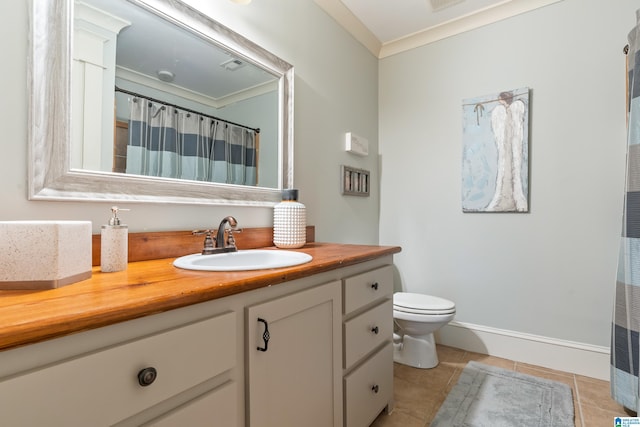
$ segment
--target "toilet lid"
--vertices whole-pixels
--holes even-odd
[[[396,292],[393,297],[393,305],[395,310],[412,313],[421,314],[447,314],[455,312],[455,304],[451,301],[443,298],[427,295],[414,293]]]

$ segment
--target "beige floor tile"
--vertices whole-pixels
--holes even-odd
[[[422,420],[436,408],[440,406],[446,396],[446,392],[442,388],[436,387],[430,387],[424,384],[417,384],[399,378],[394,379],[394,394],[395,404],[394,413],[398,412],[408,416]]]
[[[464,363],[463,361],[466,351],[447,346],[443,346],[437,345],[437,352],[440,363]]]
[[[576,383],[578,386],[580,401],[583,406],[593,406],[597,408],[616,413],[620,416],[626,416],[623,406],[619,404],[611,398],[610,391],[610,382],[576,375]]]
[[[473,361],[481,363],[488,365],[510,370],[515,370],[516,363],[510,360],[484,354],[471,352],[467,352],[464,356],[464,363],[463,368],[467,361]]]
[[[620,416],[621,414],[611,411],[604,410],[593,406],[583,406],[582,410],[584,419],[583,422],[582,427],[605,427],[614,425],[613,421],[616,416]]]
[[[553,374],[563,376],[572,377],[575,375],[571,373],[558,370],[531,364],[521,362],[517,362],[517,368],[527,368],[538,371],[543,372],[547,372]]]
[[[397,411],[393,411],[390,415],[383,411],[375,420],[371,427],[425,427],[425,422],[424,420],[402,412]]]
[[[451,374],[447,384],[448,392],[451,388],[456,383],[461,372],[469,361],[465,359],[467,352],[465,351],[449,347],[438,346],[439,365],[433,370],[438,371],[446,371],[447,374]]]
[[[422,369],[410,367],[399,364],[394,364],[394,376],[396,377],[418,385],[427,386],[441,389],[447,386],[454,375],[457,368],[441,363],[436,369]]]
[[[439,407],[435,408],[434,409],[434,410],[426,416],[425,421],[425,426],[429,427],[429,426],[433,420],[434,420],[439,409]]]

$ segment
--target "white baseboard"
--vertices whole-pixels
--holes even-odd
[[[465,350],[494,356],[553,369],[609,381],[610,377],[610,348],[592,345],[506,330],[460,322],[452,321],[436,333],[436,341],[441,344]]]

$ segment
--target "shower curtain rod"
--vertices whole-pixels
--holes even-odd
[[[165,106],[169,106],[192,113],[207,117],[212,119],[221,121],[230,124],[245,128],[253,131],[260,134],[260,128],[254,128],[224,119],[203,113],[183,107],[170,103],[156,99],[151,97],[127,90],[119,88],[118,86],[115,86],[115,91],[123,93],[137,97],[146,99],[153,102],[159,103]]]

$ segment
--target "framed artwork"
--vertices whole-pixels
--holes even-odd
[[[462,212],[529,212],[529,147],[528,140],[529,88],[521,88],[463,100],[462,200]]]

